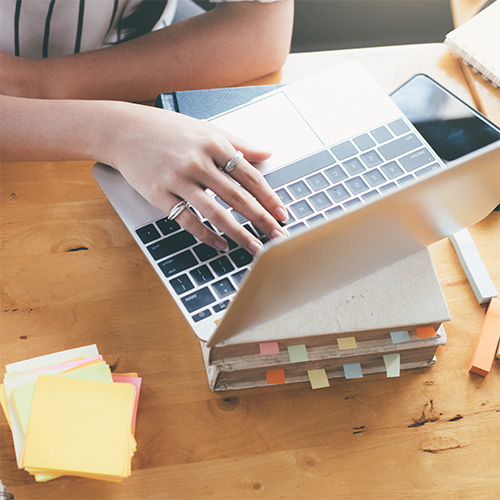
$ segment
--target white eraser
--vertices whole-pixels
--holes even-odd
[[[497,297],[498,293],[490,277],[478,252],[474,242],[468,230],[464,229],[449,237],[450,240],[453,245],[462,266],[479,304],[483,304],[489,302],[493,297]]]

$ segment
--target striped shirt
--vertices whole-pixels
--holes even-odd
[[[60,56],[93,50],[115,44],[167,26],[173,21],[179,0],[0,0],[0,50],[22,57],[34,59]],[[236,1],[242,0],[209,0],[213,2]],[[276,0],[256,0],[264,3]]]

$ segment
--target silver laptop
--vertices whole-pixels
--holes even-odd
[[[364,67],[356,62],[348,62],[267,94],[247,104],[211,119],[217,125],[256,144],[268,146],[274,151],[272,157],[257,167],[288,208],[291,217],[286,225],[291,237],[265,243],[263,250],[256,259],[229,239],[229,252],[219,252],[198,241],[162,212],[152,206],[127,184],[119,172],[104,164],[95,164],[93,171],[95,178],[169,291],[198,337],[212,346],[369,274],[481,220],[495,208],[500,198],[500,141],[445,165]],[[257,235],[258,231],[238,213],[227,207],[236,219]]]

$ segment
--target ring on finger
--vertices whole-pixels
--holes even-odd
[[[167,220],[171,220],[172,221],[176,219],[185,209],[190,207],[191,205],[186,200],[182,200],[174,206],[167,217]]]
[[[221,171],[227,174],[229,174],[238,164],[243,158],[244,156],[242,152],[241,151],[237,151],[226,164],[224,167],[220,168]]]

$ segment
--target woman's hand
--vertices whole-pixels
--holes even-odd
[[[119,170],[128,182],[150,203],[168,214],[174,206],[182,200],[186,200],[194,207],[214,226],[252,254],[256,254],[262,246],[261,241],[239,224],[231,214],[206,192],[207,188],[251,222],[270,239],[285,235],[277,221],[285,221],[288,213],[279,198],[270,188],[262,176],[250,163],[263,161],[271,155],[268,151],[258,149],[210,124],[168,111],[136,105],[128,105],[127,116],[122,115],[121,123],[102,123],[111,133],[111,138],[106,139],[109,155],[108,163]],[[227,246],[226,240],[202,223],[191,210],[184,210],[176,219],[178,223],[200,240],[219,250],[224,250]],[[229,174],[220,171],[238,150],[245,156]]]

